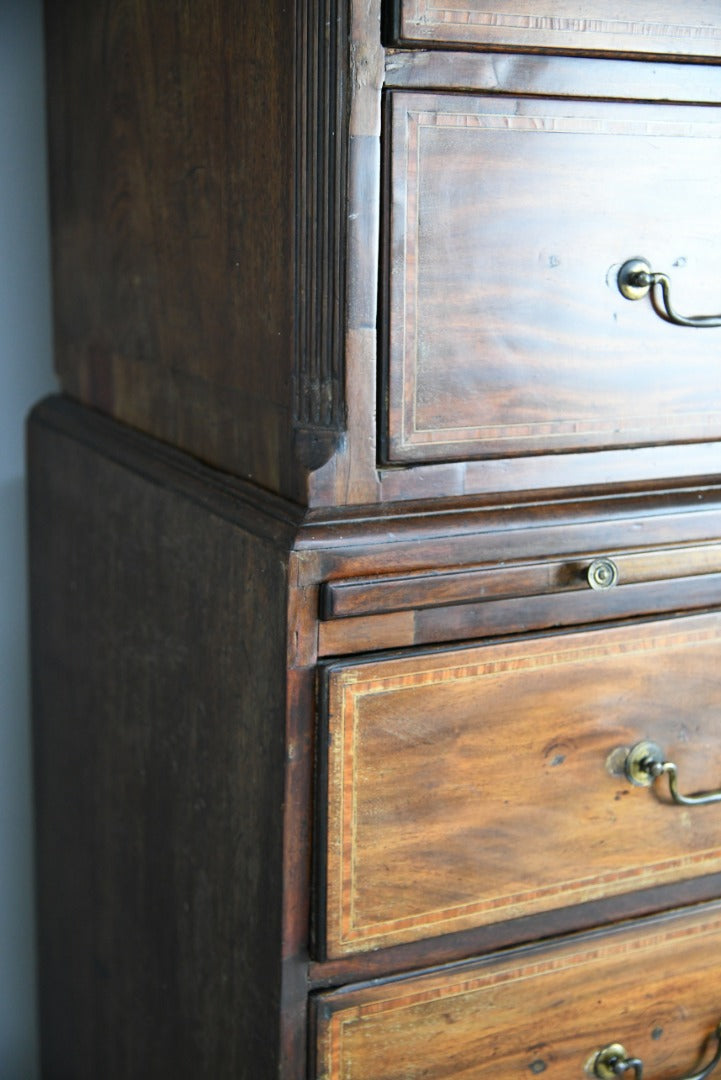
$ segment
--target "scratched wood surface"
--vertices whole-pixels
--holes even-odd
[[[525,0],[414,0],[396,0],[398,11],[396,33],[405,41],[473,46],[548,49],[561,52],[618,52],[622,54],[650,54],[673,57],[678,56],[714,57],[721,54],[721,15],[704,0],[690,0],[681,7],[672,0],[640,0],[631,7],[620,5],[612,0],[586,0],[582,4],[569,0],[546,0],[542,3]]]
[[[678,309],[685,313],[718,311],[721,251],[713,232],[716,178],[721,168],[721,111],[717,108],[439,95],[393,92],[386,116],[390,136],[387,369],[388,410],[386,455],[389,461],[432,461],[597,450],[718,438],[721,433],[721,405],[714,334],[669,324],[655,313],[649,299],[633,303],[621,297],[615,281],[620,264],[639,254],[670,274]]]
[[[327,782],[326,895],[319,897],[328,957],[430,937],[681,880],[721,869],[719,806],[683,809],[671,804],[661,782],[658,792],[634,787],[608,769],[611,752],[650,737],[679,765],[682,791],[710,790],[721,785],[721,766],[717,738],[721,691],[714,675],[721,656],[721,615],[711,614],[591,631],[551,635],[397,659],[330,665],[327,674]]]
[[[516,1080],[542,1074],[550,1080],[582,1079],[588,1058],[607,1044],[620,1041],[629,1054],[643,1059],[644,1073],[655,1080],[674,1080],[698,1067],[711,1034],[721,1018],[718,990],[718,957],[721,944],[721,915],[717,904],[692,916],[669,918],[560,946],[532,949],[484,963],[466,964],[433,974],[320,996],[316,1002],[317,1031],[315,1076],[327,1080],[395,1080],[399,1077],[460,1078],[467,1080]]]

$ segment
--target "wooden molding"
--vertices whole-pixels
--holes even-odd
[[[318,439],[318,431],[339,432],[345,424],[343,331],[345,303],[345,227],[347,179],[347,64],[349,13],[347,0],[317,0],[297,7],[296,137],[297,141],[296,197],[296,315],[294,421],[297,432],[308,432],[308,439],[295,440],[301,456],[309,457],[308,465],[327,458],[336,443]]]

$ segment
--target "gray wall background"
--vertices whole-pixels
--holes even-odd
[[[0,0],[0,1077],[4,1080],[33,1080],[38,1076],[36,1031],[32,870],[32,815],[31,811],[24,474],[24,420],[31,405],[55,388],[52,370],[41,0]]]

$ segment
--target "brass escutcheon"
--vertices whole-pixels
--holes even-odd
[[[607,1046],[593,1055],[586,1067],[585,1071],[601,1080],[614,1080],[619,1074],[618,1069],[621,1064],[629,1060],[625,1049],[621,1044],[615,1043]]]
[[[644,298],[648,293],[652,283],[651,276],[652,272],[650,263],[641,257],[628,260],[620,268],[617,279],[619,291],[627,300],[638,300]]]
[[[659,778],[664,775],[668,777],[670,795],[675,804],[685,806],[694,806],[709,805],[721,802],[721,789],[713,791],[695,793],[687,795],[681,794],[678,789],[678,768],[673,762],[666,760],[664,752],[659,745],[647,740],[642,740],[631,748],[627,753],[624,764],[624,771],[628,780],[636,786],[649,787]]]
[[[663,751],[659,745],[648,740],[642,740],[630,749],[625,760],[624,769],[627,779],[635,786],[650,787],[662,772],[665,759]]]
[[[593,590],[605,590],[611,588],[617,584],[618,580],[618,568],[611,558],[603,557],[594,560],[589,566],[587,572],[587,577],[588,583]]]

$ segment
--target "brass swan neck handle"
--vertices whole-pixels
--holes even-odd
[[[628,1056],[623,1046],[617,1043],[612,1043],[593,1055],[586,1067],[586,1072],[599,1080],[612,1080],[616,1077],[623,1076],[631,1069],[634,1073],[634,1080],[642,1080],[643,1062],[639,1059]],[[681,1078],[681,1080],[705,1080],[715,1068],[721,1059],[721,1023],[719,1023],[711,1036],[719,1043],[711,1060],[698,1071]]]
[[[677,312],[672,304],[670,296],[670,280],[666,274],[652,271],[650,263],[642,258],[633,258],[625,262],[618,271],[617,281],[619,290],[626,299],[639,300],[646,296],[654,286],[658,286],[661,291],[666,318],[671,322],[682,326],[700,328],[721,326],[721,315],[695,316],[684,316]]]
[[[670,793],[674,802],[685,806],[706,805],[721,802],[721,790],[684,795],[678,791],[678,770],[675,764],[666,760],[663,752],[658,745],[648,740],[642,740],[629,750],[624,763],[624,771],[629,781],[636,786],[650,787],[655,780],[664,775],[668,775]]]

